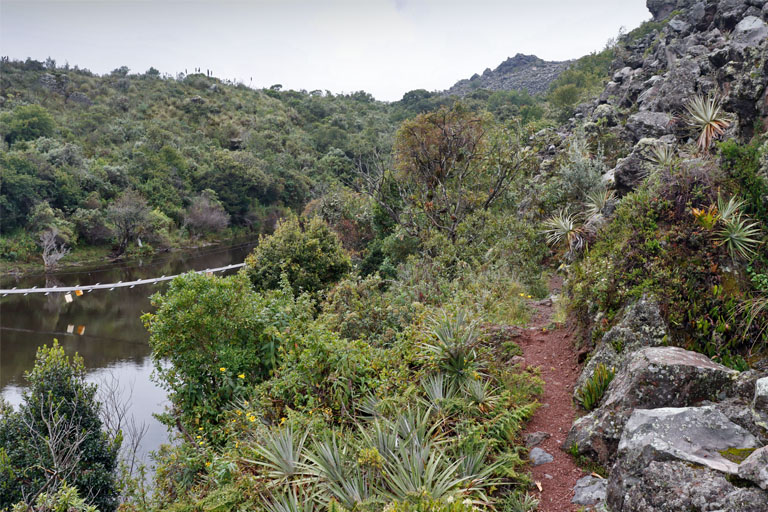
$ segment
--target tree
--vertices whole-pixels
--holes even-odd
[[[42,257],[46,271],[55,269],[59,261],[71,251],[61,239],[59,231],[57,227],[52,227],[43,231],[40,235],[40,245],[42,249]]]
[[[31,385],[22,395],[23,401],[18,412],[6,410],[0,417],[0,477],[0,508],[4,509],[19,501],[31,504],[43,493],[53,493],[66,483],[75,487],[88,503],[103,511],[115,511],[117,494],[115,475],[121,435],[111,438],[102,430],[103,425],[99,416],[101,405],[95,400],[96,386],[85,382],[85,369],[82,358],[76,355],[70,360],[55,339],[52,347],[43,346],[38,349],[34,369],[25,375]]]
[[[217,199],[214,191],[207,189],[193,199],[191,203],[188,207],[185,215],[184,224],[193,232],[197,234],[208,232],[217,232],[226,228],[229,223],[229,216]]]
[[[436,231],[446,235],[453,243],[456,239],[459,227],[466,218],[478,209],[487,210],[503,195],[516,171],[529,161],[530,152],[524,145],[521,129],[514,125],[507,127],[492,124],[488,114],[477,114],[457,105],[450,109],[443,107],[437,111],[424,114],[403,123],[395,139],[393,171],[387,162],[375,157],[370,161],[360,163],[359,173],[364,189],[411,235],[424,240]]]
[[[344,252],[337,236],[321,218],[314,217],[307,222],[295,217],[290,217],[279,224],[273,235],[260,237],[259,245],[246,259],[246,271],[257,291],[279,288],[284,273],[295,293],[305,292],[316,293],[334,283],[350,270],[351,264],[349,258]]]
[[[134,191],[129,189],[119,196],[117,200],[108,208],[107,213],[108,218],[114,226],[119,245],[118,254],[122,254],[127,248],[129,243],[135,239],[139,230],[147,220],[150,211],[146,201],[141,195]]]
[[[0,115],[0,133],[2,133],[9,144],[12,144],[17,141],[31,140],[52,135],[55,128],[55,124],[53,119],[49,112],[43,107],[39,105],[32,104],[17,107],[13,112],[7,112]]]

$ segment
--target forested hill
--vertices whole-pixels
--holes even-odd
[[[388,146],[395,124],[392,109],[363,92],[337,96],[317,91],[309,92],[281,91],[279,85],[267,90],[254,90],[241,85],[228,85],[201,74],[166,80],[154,69],[142,74],[131,74],[123,67],[103,76],[35,61],[15,62],[4,61],[0,70],[0,103],[5,150],[1,157],[5,175],[2,204],[2,234],[21,228],[34,228],[34,206],[45,201],[62,222],[61,231],[69,230],[89,243],[98,243],[109,236],[107,226],[97,226],[102,212],[125,189],[133,189],[147,201],[156,224],[171,223],[182,227],[196,198],[205,197],[222,206],[233,225],[260,229],[268,218],[284,208],[298,208],[308,201],[315,183],[344,175],[360,154]]]

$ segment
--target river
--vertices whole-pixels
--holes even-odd
[[[152,416],[163,411],[167,403],[165,392],[150,379],[153,367],[147,333],[140,319],[141,314],[152,310],[149,296],[167,288],[167,283],[109,290],[93,290],[67,303],[63,294],[49,294],[9,295],[0,299],[0,396],[15,406],[19,405],[25,384],[24,372],[32,369],[37,348],[44,344],[50,345],[55,337],[70,356],[77,352],[83,358],[87,371],[87,381],[96,383],[117,382],[124,398],[130,398],[128,414],[138,424],[145,423],[147,428],[138,453],[148,463],[147,455],[168,440],[167,429]],[[136,280],[224,266],[241,262],[256,244],[250,243],[163,254],[150,259],[136,260],[94,268],[69,271],[46,275],[40,274],[17,278],[7,275],[0,277],[0,289],[51,286],[71,286]]]

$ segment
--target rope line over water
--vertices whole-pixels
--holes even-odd
[[[0,289],[0,294],[4,297],[10,294],[19,294],[26,295],[32,293],[42,293],[46,294],[53,293],[90,292],[94,290],[105,289],[110,290],[127,287],[132,288],[136,286],[151,284],[171,280],[183,274],[178,274],[169,276],[163,276],[156,278],[142,279],[131,281],[103,284],[68,286],[48,287],[41,288],[37,287],[29,288],[24,288]],[[195,271],[195,273],[202,274],[220,272],[243,267],[246,263],[238,263],[216,268]]]

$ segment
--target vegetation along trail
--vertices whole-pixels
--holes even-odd
[[[579,374],[578,356],[574,346],[572,334],[566,325],[555,325],[552,320],[554,312],[552,299],[532,302],[534,313],[529,328],[521,331],[520,336],[516,341],[522,350],[526,366],[538,366],[541,370],[541,376],[545,383],[541,401],[543,405],[534,415],[525,430],[524,437],[531,451],[537,447],[552,456],[552,461],[532,466],[532,476],[537,485],[537,497],[540,501],[538,511],[544,512],[578,511],[578,506],[571,503],[575,483],[583,474],[582,470],[576,465],[571,455],[562,450],[563,443],[576,415],[572,400],[574,385]],[[560,292],[561,280],[555,277],[550,284],[553,295]],[[533,447],[537,440],[544,436],[542,432],[549,435]]]

